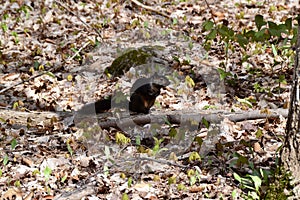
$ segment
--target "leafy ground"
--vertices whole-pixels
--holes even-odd
[[[31,1],[1,1],[0,68],[0,98],[1,114],[6,108],[16,113],[33,111],[50,112],[78,110],[82,105],[110,94],[117,88],[127,93],[136,78],[134,68],[115,81],[109,80],[103,72],[119,54],[120,49],[148,45],[155,32],[181,33],[191,39],[185,43],[175,38],[183,53],[177,54],[178,50],[170,50],[176,57],[176,63],[168,77],[171,83],[158,99],[152,113],[179,111],[186,113],[195,113],[203,111],[246,112],[261,110],[267,113],[269,109],[287,108],[289,99],[289,86],[292,80],[293,51],[292,46],[295,33],[290,25],[297,23],[294,19],[298,10],[292,3],[286,5],[279,1],[274,3],[250,1],[220,1],[207,4],[201,1],[143,1],[143,5],[135,1]],[[22,198],[27,199],[178,199],[226,199],[263,197],[269,184],[268,175],[275,169],[277,152],[282,142],[286,120],[283,116],[236,122],[225,119],[216,127],[203,125],[192,130],[173,125],[152,125],[121,132],[113,128],[103,130],[96,126],[83,131],[77,126],[71,126],[53,118],[51,125],[39,121],[32,126],[29,117],[27,126],[19,126],[13,117],[2,116],[0,143],[0,188],[2,199]],[[217,70],[223,79],[220,96],[212,95],[211,77]],[[150,138],[150,142],[140,146],[135,133],[146,136],[155,132],[157,139]],[[182,132],[190,136],[174,142],[169,134]],[[155,36],[159,44],[167,45],[173,38]],[[144,30],[151,37],[144,41],[134,38]],[[245,30],[255,30],[249,38],[242,34]],[[87,131],[93,137],[86,140],[81,139]],[[167,155],[162,153],[167,146],[173,152]],[[177,79],[174,73],[181,75],[184,79]],[[283,32],[277,24],[284,24]]]

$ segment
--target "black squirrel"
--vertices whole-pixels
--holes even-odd
[[[140,113],[148,114],[150,109],[154,104],[156,99],[156,97],[160,95],[160,88],[164,88],[170,84],[169,80],[164,76],[159,75],[156,73],[149,78],[141,78],[137,80],[136,81],[133,85],[130,91],[130,95],[129,110],[133,112]]]
[[[169,80],[164,76],[153,73],[155,74],[148,78],[141,78],[137,79],[130,90],[130,101],[124,102],[128,105],[129,103],[129,111],[136,113],[141,113],[148,114],[150,109],[154,104],[156,97],[160,95],[160,88],[164,88],[170,84]],[[78,112],[85,113],[103,113],[107,111],[112,108],[112,96],[110,96],[106,99],[99,100],[94,103],[85,105]],[[123,101],[122,105],[118,105],[118,107],[126,107]]]

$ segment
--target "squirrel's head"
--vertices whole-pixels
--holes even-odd
[[[156,71],[151,77],[151,83],[157,86],[161,86],[159,87],[164,88],[170,84],[170,82],[165,76],[159,75],[158,75]]]

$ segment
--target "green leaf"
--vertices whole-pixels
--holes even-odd
[[[279,82],[285,84],[287,84],[287,82],[285,78],[285,76],[286,75],[282,74],[280,75],[279,76]]]
[[[175,184],[176,182],[176,176],[171,176],[173,177],[169,177],[168,181],[168,185]]]
[[[220,75],[220,79],[223,80],[227,77],[230,76],[230,77],[233,76],[230,72],[226,72],[224,69],[220,68],[217,69]]]
[[[268,25],[270,29],[277,29],[278,25],[275,23],[271,21],[268,21]]]
[[[47,166],[44,170],[43,172],[45,177],[46,181],[48,181],[52,172],[51,168],[50,168]]]
[[[248,38],[254,38],[256,32],[252,30],[249,30],[251,31],[247,31],[245,34],[245,37]]]
[[[254,200],[259,200],[260,198],[256,192],[252,191],[248,191],[248,197],[252,197],[250,198]]]
[[[214,23],[212,21],[208,20],[204,22],[202,26],[203,26],[203,30],[205,31],[209,31],[210,30],[214,27]]]
[[[236,99],[241,103],[246,105],[250,108],[254,107],[253,106],[251,102],[246,99],[242,99],[238,98]]]
[[[122,200],[130,200],[130,198],[129,198],[127,193],[123,193],[122,198]]]
[[[249,43],[248,39],[242,35],[240,34],[236,34],[236,36],[235,36],[237,41],[241,47],[245,49],[247,44]]]
[[[8,157],[9,156],[5,154],[4,158],[3,159],[3,165],[7,165],[8,161],[9,161]]]
[[[196,152],[192,152],[189,157],[189,162],[195,161],[198,160],[200,161],[201,159],[200,155]]]
[[[275,58],[278,54],[276,48],[274,44],[272,44],[271,47],[272,47],[272,51]]]
[[[105,176],[108,176],[109,174],[109,169],[107,165],[104,165],[103,170]]]
[[[7,32],[8,28],[7,24],[5,23],[1,23],[1,27],[3,31],[3,32]]]
[[[61,183],[64,183],[67,178],[67,174],[65,174],[61,179]]]
[[[132,185],[133,180],[131,176],[130,178],[129,176],[127,184],[128,186],[129,187],[133,186]]]
[[[178,20],[175,18],[173,18],[173,20],[172,24],[174,25],[178,24]]]
[[[189,42],[188,46],[191,51],[194,45],[192,42]]]
[[[70,145],[69,141],[67,143],[67,147],[68,151],[72,157],[73,154],[73,150],[71,146]]]
[[[210,125],[208,121],[203,117],[202,120],[203,125],[208,129]]]
[[[264,41],[269,39],[270,38],[269,31],[268,29],[264,28],[259,31],[255,33],[254,37],[255,41],[257,41],[264,42]]]
[[[293,27],[293,37],[291,41],[291,44],[296,44],[297,40],[298,30],[299,29],[295,27],[294,29]]]
[[[177,130],[173,127],[172,127],[169,132],[169,136],[173,138],[177,135]]]
[[[17,32],[13,31],[11,33],[12,36],[17,37],[18,36]]]
[[[262,15],[256,15],[255,18],[255,23],[258,30],[260,30],[262,26],[266,25],[267,24],[264,20]]]
[[[193,88],[195,85],[195,83],[193,79],[192,79],[189,75],[185,77],[185,83],[186,83],[188,87]]]
[[[212,29],[208,35],[207,34],[206,39],[211,40],[215,39],[216,37],[217,32],[216,29]]]
[[[140,146],[141,144],[141,136],[137,135],[135,138],[135,142],[137,146]]]
[[[282,32],[286,32],[285,29],[285,25],[283,24],[281,25],[277,25],[276,23],[269,21],[268,20],[269,30],[270,34],[273,36],[280,37]]]
[[[17,145],[17,140],[14,138],[11,142],[11,148],[14,149],[15,149],[15,148]]]
[[[256,138],[261,138],[263,135],[263,133],[261,129],[258,129],[256,133],[255,134]]]
[[[235,189],[233,190],[231,195],[233,199],[237,199],[238,195],[237,190]]]
[[[126,137],[123,133],[119,132],[117,132],[115,136],[116,143],[122,145],[129,144],[127,143],[131,142],[130,138]]]
[[[172,126],[172,125],[166,117],[163,117],[164,122],[168,125],[171,126]]]
[[[149,22],[148,21],[144,21],[144,28],[148,28],[149,26]]]
[[[252,180],[254,184],[256,192],[259,192],[260,186],[261,188],[262,180],[259,178],[261,177],[255,176],[249,175],[249,176]]]
[[[287,20],[286,18],[285,25],[287,29],[287,30],[291,31],[289,30],[292,30],[292,18],[288,18]]]
[[[20,187],[21,185],[20,180],[16,180],[18,181],[15,181],[14,186],[16,187]]]
[[[6,12],[4,15],[3,13],[3,19],[5,20],[9,18],[9,16]]]
[[[242,182],[242,178],[236,173],[234,171],[233,175],[235,180],[236,180],[241,183]]]
[[[233,36],[234,36],[234,31],[230,28],[229,28],[226,26],[222,25],[220,29],[218,29],[218,31],[222,37],[229,37],[229,38]]]
[[[17,109],[19,105],[19,103],[17,101],[13,103],[13,109]]]
[[[281,33],[286,33],[287,35],[288,31],[287,26],[284,24],[279,24],[277,27],[280,32],[281,30]]]
[[[56,77],[53,73],[48,71],[47,73],[46,71],[46,75],[51,76],[49,77],[55,78]]]
[[[195,176],[191,176],[190,178],[190,182],[189,180],[191,186],[193,186],[196,182],[197,180]]]

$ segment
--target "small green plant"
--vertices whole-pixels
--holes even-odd
[[[193,88],[195,86],[195,82],[193,80],[190,76],[186,76],[185,79],[185,83],[188,87]]]
[[[255,167],[254,163],[247,158],[237,153],[234,153],[233,156],[237,158],[235,161],[230,164],[231,168],[233,165],[241,167],[242,166],[251,169],[251,173],[246,174],[242,175],[236,172],[233,175],[235,180],[240,183],[240,188],[245,192],[241,196],[245,199],[285,199],[288,195],[285,191],[291,191],[291,183],[290,185],[291,178],[290,174],[285,172],[281,169],[277,167],[278,168],[264,169]],[[250,148],[251,152],[251,144],[247,144],[244,140],[242,143]],[[279,166],[277,162],[275,166]]]
[[[2,22],[1,25],[1,27],[4,33],[8,31],[8,28],[6,23]]]
[[[155,137],[154,138],[155,144],[152,150],[152,153],[154,156],[158,153],[162,151],[166,150],[166,148],[160,148],[160,146],[164,139],[163,138],[159,139]]]
[[[18,11],[21,11],[25,13],[25,18],[28,19],[29,19],[30,13],[28,12],[32,10],[29,6],[25,5],[23,5],[23,7],[22,5]]]
[[[245,98],[241,99],[242,98],[236,98],[238,102],[242,104],[243,105],[248,106],[246,107],[252,108],[253,106],[253,105],[249,100],[249,98]]]
[[[66,180],[68,176],[66,173],[61,179],[61,183],[64,183]]]
[[[37,169],[35,169],[32,173],[33,176],[41,174],[39,170]]]
[[[177,190],[180,191],[185,191],[188,189],[182,184],[178,184],[177,186]]]
[[[214,43],[223,45],[225,56],[225,63],[219,70],[221,80],[224,80],[232,86],[236,83],[237,77],[231,73],[224,70],[229,56],[229,50],[233,52],[238,48],[242,50],[242,62],[246,62],[252,55],[265,53],[266,49],[271,49],[270,53],[272,53],[273,61],[272,67],[274,67],[283,64],[284,59],[292,61],[294,55],[288,51],[295,44],[297,35],[297,26],[292,26],[293,18],[287,18],[283,23],[277,23],[270,21],[266,21],[262,15],[256,15],[254,20],[256,27],[253,29],[244,29],[236,32],[229,24],[216,24],[210,20],[205,21],[202,25],[202,29],[205,36],[205,41],[203,45],[208,51]],[[278,81],[280,84],[284,79],[280,77]],[[255,49],[251,48],[255,45]]]
[[[288,172],[281,167],[278,167],[275,171],[275,173],[270,184],[269,185],[264,196],[263,195],[263,199],[287,199],[293,194],[292,192],[292,188],[295,187],[291,184],[292,178],[291,173]]]
[[[122,198],[122,200],[130,200],[130,199],[127,193],[123,193]]]
[[[68,138],[66,145],[67,143],[67,147],[68,151],[72,157],[73,154],[73,150],[70,144],[72,141],[69,139]]]
[[[169,135],[171,138],[175,138],[177,134],[177,130],[173,127],[171,127],[169,131]]]
[[[131,187],[133,182],[133,181],[132,177],[129,177],[127,183],[128,187]]]
[[[168,185],[175,184],[176,182],[176,176],[174,175],[168,179]]]
[[[46,167],[43,172],[45,177],[45,180],[48,181],[52,172],[52,169],[47,166]]]
[[[128,138],[123,134],[121,132],[117,132],[119,133],[116,133],[115,137],[116,141],[116,143],[122,145],[127,144],[131,142],[130,138]]]
[[[15,181],[14,185],[17,187],[20,187],[21,185],[21,184],[20,180],[16,180],[18,181]]]
[[[12,139],[11,144],[11,149],[14,150],[17,145],[17,141],[14,137],[14,139]]]
[[[242,189],[247,188],[249,190],[248,193],[248,197],[252,197],[252,199],[259,199],[261,186],[262,185],[262,181],[260,177],[251,175],[247,175],[244,177],[239,176],[237,173],[232,174],[234,175],[235,180],[237,180],[241,185],[241,187]]]
[[[189,157],[189,162],[195,161],[199,160],[200,162],[201,158],[200,155],[196,152],[192,152]]]
[[[235,86],[237,83],[237,79],[238,79],[237,75],[230,72],[226,72],[224,69],[220,68],[217,69],[220,75],[220,79],[221,81],[225,80],[227,84],[228,83],[231,86]]]
[[[14,31],[12,31],[11,34],[14,38],[15,45],[16,44],[18,44],[19,43],[18,34]]]
[[[8,156],[6,153],[3,159],[3,161],[2,161],[4,166],[7,165],[8,161],[9,161]]]
[[[265,89],[257,82],[255,82],[253,86],[255,92],[260,93],[266,92],[265,91]]]
[[[198,180],[200,183],[201,179],[201,175],[200,177],[201,172],[200,168],[197,166],[193,167],[197,170],[192,169],[188,170],[187,175],[189,178],[189,182],[191,186],[195,185],[197,182]]]

